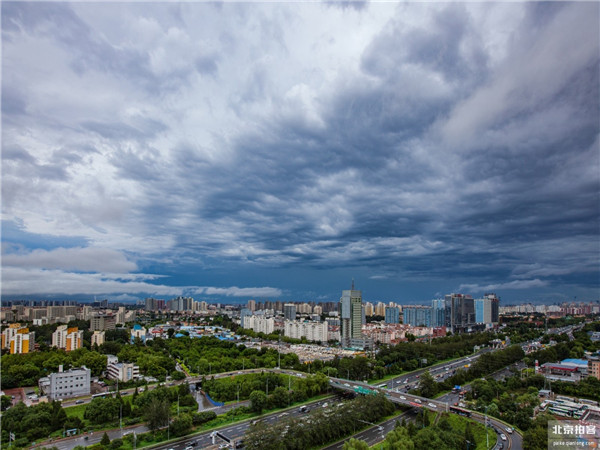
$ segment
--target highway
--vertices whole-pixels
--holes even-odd
[[[455,361],[435,365],[401,376],[396,377],[376,386],[356,381],[330,377],[330,384],[336,388],[352,391],[358,386],[368,389],[384,392],[391,401],[408,406],[422,407],[435,411],[448,411],[450,405],[458,401],[456,394],[449,393],[437,399],[429,399],[408,394],[409,390],[417,387],[420,377],[425,371],[429,371],[436,381],[441,381],[450,376],[455,370],[473,362],[482,354],[493,349],[485,349],[472,356],[465,357]],[[210,432],[205,432],[193,437],[188,436],[178,441],[154,448],[163,449],[184,450],[193,441],[198,448],[210,448],[213,444],[213,438]],[[70,450],[78,445],[88,446],[99,442],[104,432],[97,432],[86,436],[78,436],[59,440],[49,443],[61,450]],[[361,439],[364,432],[367,442],[380,442],[384,437],[386,433],[393,429],[396,419],[392,419],[378,426],[370,428],[353,437]],[[214,374],[215,378],[229,377],[240,374],[257,373],[268,371],[286,374],[291,376],[304,377],[305,373],[276,368],[274,369],[252,369],[218,374]],[[224,427],[222,433],[230,439],[237,439],[242,437],[250,425],[250,421],[234,423],[230,426]],[[130,433],[140,434],[149,431],[145,425],[139,425],[128,428],[108,431],[111,440]],[[510,435],[505,432],[507,439],[504,447],[520,450],[522,446],[521,437],[516,433]],[[276,423],[280,418],[281,412],[265,416],[264,420],[268,423]],[[167,385],[173,386],[185,382],[194,383],[203,377],[190,377],[180,382],[172,382]],[[238,405],[231,405],[213,409],[217,414],[221,414]],[[505,426],[490,419],[496,429],[503,430]],[[217,446],[227,442],[216,436],[214,440]],[[291,417],[300,413],[297,407],[288,412]],[[121,395],[128,395],[132,393],[132,389],[121,391]],[[473,413],[473,418],[483,422],[483,418],[478,418],[477,413]],[[65,406],[76,401],[64,402]],[[157,386],[149,386],[149,390]],[[89,398],[83,402],[90,402]]]

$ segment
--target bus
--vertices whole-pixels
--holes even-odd
[[[554,405],[549,408],[549,410],[552,414],[564,417],[572,417],[573,411],[572,409],[559,406],[555,405]]]
[[[592,400],[584,399],[579,399],[579,403],[586,404],[584,405],[598,406],[598,402]]]
[[[458,407],[452,406],[449,407],[450,412],[467,417],[469,417],[471,416],[471,412],[467,410]]]
[[[92,400],[95,398],[112,398],[113,396],[113,392],[106,392],[102,393],[94,394],[91,396]]]

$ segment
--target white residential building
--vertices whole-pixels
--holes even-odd
[[[102,345],[105,341],[105,331],[94,331],[93,335],[91,337],[91,345],[97,344],[98,346]]]
[[[244,323],[246,329],[251,329],[257,332],[261,332],[266,334],[270,334],[274,332],[275,328],[275,323],[274,318],[268,318],[260,317],[253,315],[251,316],[245,317]]]
[[[310,341],[315,341],[328,342],[328,326],[327,322],[311,322],[289,321],[284,321],[284,335],[291,338],[299,339],[303,337]]]

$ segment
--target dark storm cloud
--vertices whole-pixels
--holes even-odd
[[[274,268],[312,276],[350,269],[374,280],[440,282],[445,288],[478,291],[487,289],[532,290],[568,285],[584,289],[597,287],[600,189],[598,171],[599,76],[597,4],[359,4],[303,5],[291,16],[285,5],[269,5],[256,11],[243,5],[183,5],[145,9],[135,5],[123,9],[137,39],[121,36],[80,6],[57,4],[3,6],[3,37],[14,45],[23,34],[57,46],[68,55],[51,76],[79,85],[74,97],[92,86],[85,107],[67,95],[63,105],[52,91],[8,97],[9,144],[3,158],[3,188],[15,193],[25,188],[23,174],[55,181],[56,192],[71,200],[52,224],[73,223],[100,243],[138,257],[142,263],[174,274],[185,265],[191,273],[215,270],[224,278],[228,270],[260,276],[277,286]],[[19,133],[21,128],[48,123],[49,146]],[[15,200],[9,203],[15,217],[29,215]],[[72,198],[56,185],[69,179]],[[114,252],[113,257],[128,267],[134,262]],[[13,259],[23,266],[36,258],[24,256]],[[43,120],[27,115],[32,103]],[[357,26],[356,36],[339,31]],[[37,215],[28,222],[41,226]],[[8,76],[19,72],[8,65]],[[198,288],[204,294],[218,290]]]

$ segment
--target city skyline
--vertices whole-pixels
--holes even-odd
[[[2,13],[2,299],[103,297],[115,301],[190,296],[198,300],[242,303],[249,299],[337,301],[353,279],[366,300],[415,304],[458,292],[478,298],[494,291],[505,304],[598,300],[600,288],[600,70],[599,3],[275,3],[271,4],[149,3],[1,3]]]

